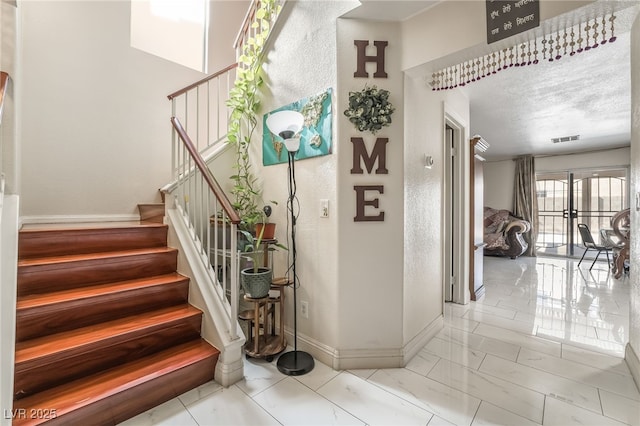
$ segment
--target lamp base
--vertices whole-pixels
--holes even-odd
[[[282,355],[278,358],[277,365],[278,370],[284,374],[294,376],[303,375],[313,370],[314,366],[314,358],[309,354],[302,351],[291,351]]]

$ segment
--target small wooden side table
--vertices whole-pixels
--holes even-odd
[[[246,315],[244,318],[250,321],[249,328],[252,332],[248,340],[245,344],[245,352],[247,357],[260,358],[265,358],[268,362],[272,361],[274,356],[284,350],[285,346],[281,346],[281,340],[280,336],[276,336],[274,332],[269,333],[269,318],[270,300],[269,296],[262,298],[251,298],[244,294],[244,300],[253,304],[253,315]],[[263,312],[261,316],[261,308]]]

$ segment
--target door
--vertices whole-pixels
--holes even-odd
[[[610,227],[610,218],[617,212],[628,207],[628,168],[597,169],[594,168],[556,172],[537,173],[537,186],[539,231],[537,245],[537,254],[581,257],[584,249],[577,227],[578,223],[586,223],[596,241],[600,241],[599,230]]]

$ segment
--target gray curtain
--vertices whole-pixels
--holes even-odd
[[[533,155],[524,155],[516,158],[514,189],[514,204],[513,213],[517,216],[527,221],[531,224],[531,230],[523,235],[528,244],[528,249],[524,254],[528,256],[536,256],[536,244],[538,232],[538,215],[537,196],[535,172],[535,161]]]

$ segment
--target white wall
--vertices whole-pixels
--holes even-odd
[[[603,167],[628,167],[630,160],[630,147],[623,147],[610,150],[591,152],[541,157],[536,157],[535,161],[536,167],[536,172],[546,172],[572,170]],[[510,160],[492,161],[484,162],[484,176],[485,188],[484,205],[492,208],[513,210],[513,189],[515,173],[515,161]]]
[[[640,220],[640,212],[634,207],[635,201],[631,202],[631,240],[630,267],[631,273],[629,277],[630,295],[630,324],[629,343],[625,357],[634,375],[636,385],[640,386],[640,277],[638,273],[640,269],[640,228],[638,224]],[[631,183],[631,199],[635,200],[634,194],[640,193],[640,150],[638,146],[640,142],[640,16],[637,17],[631,32],[631,76],[632,92],[631,96],[632,104],[631,164],[632,174]]]
[[[337,113],[339,144],[337,148],[338,158],[338,228],[340,236],[338,241],[339,293],[340,302],[338,318],[340,325],[339,348],[342,368],[374,366],[399,366],[402,362],[400,356],[403,343],[403,312],[404,170],[404,115],[403,88],[404,78],[400,65],[402,41],[399,24],[342,19],[338,23],[338,100]],[[343,114],[348,105],[348,92],[362,90],[367,84],[390,91],[389,101],[395,106],[391,124],[374,135],[369,132],[358,132]],[[370,151],[378,138],[389,138],[386,148],[386,166],[389,174],[369,174],[365,168],[364,174],[351,174],[354,159],[352,137],[362,137]],[[377,53],[372,43],[376,40],[389,42],[385,52],[385,68],[388,78],[374,78],[375,64],[367,64],[368,78],[355,78],[357,51],[353,40],[369,40],[368,56]],[[369,192],[365,197],[379,200],[379,208],[365,211],[367,215],[385,214],[384,221],[355,222],[356,200],[355,185],[382,185],[385,193]]]
[[[129,47],[129,1],[29,1],[20,3],[19,10],[22,21],[22,71],[21,75],[22,99],[22,215],[32,219],[95,215],[104,218],[119,218],[137,214],[136,204],[159,201],[158,189],[170,180],[170,105],[166,95],[205,76],[197,72]]]
[[[444,107],[446,103],[448,113],[455,113],[456,118],[463,125],[469,126],[469,108],[468,99],[459,91],[444,91],[434,92],[426,85],[423,79],[407,77],[405,81],[405,191],[404,297],[404,327],[405,345],[422,333],[428,333],[429,328],[442,316],[443,292],[443,236],[443,206],[446,198],[443,192],[443,185],[445,169],[444,116]],[[424,155],[430,155],[435,159],[432,169],[424,169]]]
[[[329,155],[297,161],[295,166],[298,198],[300,207],[296,230],[297,256],[297,269],[300,285],[297,291],[298,301],[309,301],[309,319],[298,315],[299,348],[311,351],[324,362],[332,364],[332,349],[338,346],[339,329],[344,325],[337,320],[340,303],[338,289],[342,285],[338,275],[339,254],[338,249],[338,223],[340,212],[338,201],[338,150],[342,142],[338,136],[337,123],[341,115],[336,107],[337,70],[336,59],[337,44],[336,21],[337,17],[354,7],[358,2],[288,2],[272,37],[275,42],[269,46],[264,68],[265,82],[257,136],[252,145],[252,155],[256,162],[256,172],[262,183],[264,201],[275,200],[279,204],[274,207],[270,221],[276,223],[276,237],[283,242],[287,239],[287,164],[262,167],[261,135],[262,115],[290,103],[332,88],[334,93],[333,152]],[[275,252],[275,276],[284,276],[289,252]],[[285,321],[290,329],[293,324],[292,291],[288,291]],[[329,199],[330,218],[320,218],[320,199]]]
[[[515,162],[510,159],[501,161],[488,161],[484,163],[484,205],[490,207],[497,209],[513,210],[513,190],[515,170]]]

